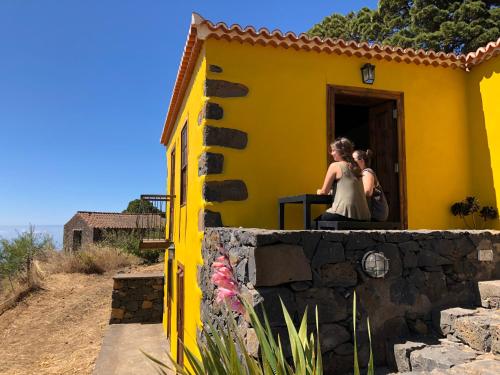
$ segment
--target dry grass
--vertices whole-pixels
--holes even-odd
[[[140,259],[133,255],[126,253],[119,249],[105,246],[91,245],[80,252],[54,252],[48,256],[44,265],[49,273],[73,273],[96,274],[100,274],[120,268],[136,265],[140,263]]]
[[[95,274],[56,272],[47,268],[50,262],[48,258],[46,262],[39,262],[38,267],[43,277],[41,288],[35,293],[30,293],[13,307],[0,316],[0,375],[23,375],[27,374],[48,375],[62,374],[73,375],[91,375],[100,348],[103,335],[110,317],[111,299],[114,272],[107,272],[101,275]],[[156,264],[152,266],[134,265],[119,270],[121,272],[157,272],[163,269],[164,264]]]
[[[0,315],[20,301],[32,292],[40,289],[41,287],[44,274],[38,261],[34,261],[31,271],[31,285],[28,285],[27,275],[25,273],[21,273],[16,277],[12,279],[4,278],[6,279],[0,279]]]
[[[92,245],[79,252],[69,253],[70,252],[47,251],[40,255],[38,259],[34,261],[31,271],[31,286],[28,286],[26,273],[19,273],[16,277],[11,280],[7,279],[0,279],[0,315],[7,310],[11,308],[32,292],[40,289],[44,279],[53,274],[64,273],[101,274],[123,268],[136,266],[142,262],[138,257],[124,252],[116,248],[104,246]]]

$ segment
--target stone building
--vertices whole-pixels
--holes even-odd
[[[146,230],[152,227],[153,222],[157,223],[161,223],[163,219],[157,214],[149,214],[145,215],[126,213],[104,212],[97,212],[79,211],[64,225],[63,250],[70,250],[74,251],[78,250],[83,246],[100,241],[104,230],[109,230],[126,232],[130,232],[137,229]]]

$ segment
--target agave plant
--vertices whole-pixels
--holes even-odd
[[[198,343],[199,357],[186,346],[185,351],[189,367],[179,366],[168,352],[172,365],[163,362],[146,353],[147,357],[157,364],[159,373],[166,375],[168,371],[174,371],[178,374],[185,375],[323,375],[323,368],[319,336],[318,311],[317,306],[315,311],[316,333],[307,333],[307,308],[304,313],[298,331],[285,305],[281,302],[282,310],[288,333],[290,345],[291,359],[286,358],[280,336],[276,340],[263,307],[260,319],[253,306],[239,296],[239,288],[226,254],[217,258],[212,265],[214,271],[212,280],[217,287],[216,294],[216,302],[225,304],[223,310],[226,327],[217,327],[210,323],[206,323],[202,329],[205,340]],[[250,354],[245,344],[235,318],[236,314],[245,316],[250,322],[256,334],[260,350],[259,354],[256,358]],[[353,306],[354,353],[354,375],[360,375],[357,350],[356,325],[356,295],[354,291]],[[370,349],[370,354],[367,370],[367,375],[374,375],[374,370],[369,319],[367,320]]]
[[[205,341],[199,343],[200,359],[189,348],[185,348],[187,359],[191,369],[177,365],[171,356],[169,355],[174,368],[145,353],[144,354],[158,365],[160,373],[166,375],[168,370],[174,370],[183,375],[244,375],[323,375],[323,370],[319,338],[318,314],[316,308],[316,335],[307,333],[307,310],[303,316],[298,332],[283,302],[281,302],[289,337],[292,359],[290,363],[286,359],[280,337],[275,339],[265,312],[263,312],[263,323],[259,318],[254,308],[244,300],[240,300],[244,307],[257,336],[260,347],[260,355],[257,359],[250,355],[238,330],[236,320],[230,310],[230,305],[225,310],[227,329],[219,329],[208,322],[203,328]]]
[[[359,363],[358,359],[357,346],[356,321],[356,315],[357,317],[356,308],[356,302],[357,298],[354,290],[353,301],[353,325],[354,347],[354,360],[353,369],[354,375],[360,375]],[[367,375],[374,375],[374,365],[372,348],[371,335],[370,325],[369,318],[367,318],[367,323],[369,343],[369,348],[370,350],[369,355],[369,359],[367,367]]]

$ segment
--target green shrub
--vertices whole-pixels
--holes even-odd
[[[0,239],[0,278],[8,278],[10,281],[21,273],[25,275],[28,287],[31,287],[32,281],[32,265],[35,258],[43,255],[43,253],[54,249],[55,245],[51,235],[36,233],[35,227],[30,225],[27,231],[21,233],[15,238],[11,240],[4,239]]]
[[[103,246],[115,247],[121,249],[126,252],[142,259],[148,263],[154,263],[158,262],[160,257],[164,251],[156,249],[148,250],[141,250],[139,247],[141,236],[139,230],[134,230],[130,232],[111,230],[103,230],[102,234],[102,238],[100,242]]]

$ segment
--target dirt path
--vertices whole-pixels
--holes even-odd
[[[55,274],[48,277],[44,282],[43,289],[29,296],[15,307],[0,316],[0,374],[91,374],[100,348],[104,330],[108,323],[111,303],[112,275]],[[161,264],[150,267],[140,267],[133,272],[161,271]]]

